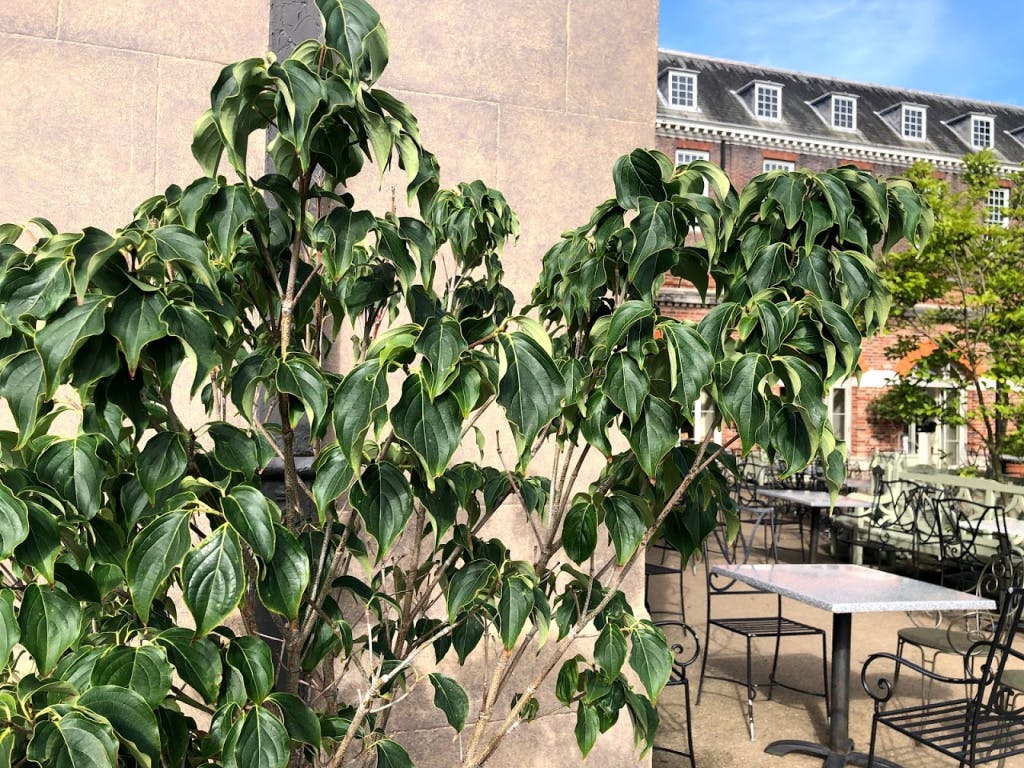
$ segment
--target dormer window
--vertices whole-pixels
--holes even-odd
[[[671,106],[683,109],[696,109],[697,77],[696,73],[677,70],[670,70],[668,74],[668,101]]]
[[[971,115],[971,146],[978,149],[988,148],[993,146],[993,118],[985,116],[975,115]]]
[[[902,137],[915,140],[922,140],[926,137],[925,127],[926,121],[925,108],[917,106],[904,105],[902,111]]]
[[[773,120],[779,120],[781,108],[781,89],[779,86],[761,83],[755,84],[755,113],[758,118]]]
[[[848,96],[833,95],[832,99],[831,120],[833,127],[843,130],[856,130],[856,98]]]

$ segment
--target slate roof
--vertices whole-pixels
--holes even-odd
[[[999,162],[1017,166],[1024,161],[1024,108],[884,86],[861,83],[742,63],[676,51],[659,50],[658,90],[661,95],[657,109],[659,123],[674,119],[798,136],[820,141],[869,146],[922,155],[940,155],[958,159],[973,149],[969,146],[970,114],[994,117],[994,149]],[[738,94],[753,81],[782,85],[781,120],[757,119]],[[853,131],[833,129],[811,104],[832,93],[857,96],[857,129]],[[667,100],[667,73],[671,68],[697,72],[697,111],[670,107]],[[900,136],[898,119],[891,125],[880,115],[903,103],[926,107],[926,140],[912,140]]]

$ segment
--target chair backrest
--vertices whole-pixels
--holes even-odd
[[[961,575],[961,584],[974,582],[974,576],[981,573],[990,560],[1001,551],[1001,542],[1006,541],[1005,509],[998,505],[989,505],[957,497],[941,497],[934,502],[935,516],[939,539],[939,549],[944,571]]]
[[[707,599],[709,611],[712,598],[717,596],[736,595],[770,594],[728,576],[712,573],[712,566],[719,563],[734,564],[746,564],[753,550],[753,546],[747,546],[746,542],[738,541],[728,541],[724,524],[720,523],[706,539],[703,544],[703,556],[707,587]]]
[[[1004,692],[1001,680],[1017,632],[1020,628],[1022,609],[1024,609],[1024,590],[1019,585],[1007,589],[1003,596],[993,633],[990,639],[980,641],[973,646],[965,657],[978,682],[975,701],[991,706],[997,706]]]
[[[678,685],[686,682],[686,668],[700,657],[700,642],[694,629],[684,622],[667,620],[655,623],[663,632],[673,656],[672,665],[668,685]]]

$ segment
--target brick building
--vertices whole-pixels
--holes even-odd
[[[926,160],[955,183],[965,154],[990,147],[1004,172],[1019,168],[1024,158],[1024,108],[823,77],[660,49],[657,84],[656,147],[679,164],[701,159],[720,164],[738,189],[759,173],[777,169],[818,171],[848,163],[881,176],[900,175],[917,160]],[[913,460],[950,466],[966,464],[978,453],[966,427],[940,424],[932,430],[871,423],[867,416],[868,403],[884,390],[891,377],[911,365],[911,360],[890,361],[884,351],[894,338],[893,332],[867,342],[861,358],[862,376],[831,393],[829,407],[836,433],[847,441],[851,460],[865,464],[875,451],[905,451]],[[661,297],[663,309],[672,315],[699,318],[706,310],[695,291],[684,285],[664,287]],[[1008,188],[993,188],[988,198],[990,222],[1003,222],[1002,210],[1008,203]],[[936,386],[934,397],[964,397]],[[698,430],[707,416],[697,409]]]

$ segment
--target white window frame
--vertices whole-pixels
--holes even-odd
[[[917,141],[922,141],[926,139],[927,135],[927,116],[925,107],[908,105],[904,105],[901,114],[901,136],[904,138]],[[920,119],[920,135],[914,135],[908,132],[908,119],[912,115],[917,115]]]
[[[698,442],[703,440],[717,416],[717,407],[708,393],[702,391],[700,398],[694,405],[693,410],[694,417],[693,424],[694,440]],[[721,443],[722,437],[720,424],[714,431],[712,439],[717,443]]]
[[[909,456],[916,456],[929,464],[943,468],[961,467],[967,460],[967,433],[965,425],[953,425],[938,421],[930,432],[929,444],[931,455],[922,457],[920,444],[921,437],[915,424],[907,425],[904,437],[904,452]],[[958,401],[958,411],[963,415],[965,398],[964,393],[949,385],[933,384],[925,388],[936,401],[954,395]]]
[[[710,151],[702,150],[698,150],[683,148],[677,148],[675,152],[675,161],[676,166],[687,164],[694,161],[699,160],[710,161]]]
[[[977,149],[989,148],[994,146],[994,118],[989,116],[977,115],[972,115],[970,123],[970,142],[971,146]],[[978,143],[980,138],[983,143]]]
[[[676,108],[691,110],[697,110],[697,73],[678,70],[669,70],[667,85],[667,100],[669,105]],[[685,95],[689,91],[689,100],[677,100],[677,94]],[[689,82],[687,87],[681,83],[677,87],[677,81]]]
[[[985,204],[986,215],[985,220],[986,224],[1008,227],[1009,221],[1004,211],[1009,206],[1009,192],[1008,188],[998,187],[989,190]]]
[[[763,159],[763,172],[767,172],[779,170],[790,172],[795,171],[795,162],[768,158]]]
[[[831,126],[837,130],[850,131],[857,131],[857,100],[855,97],[843,95],[833,95],[831,100],[830,119]],[[845,109],[840,112],[840,104],[849,104],[849,117],[850,125],[840,125],[836,118],[841,115],[845,118],[846,114]]]
[[[781,86],[765,83],[755,83],[753,104],[755,116],[759,119],[775,121],[780,121],[782,112],[782,90]],[[766,113],[762,113],[762,101],[767,106],[774,106],[774,114]]]
[[[850,430],[851,426],[850,411],[851,402],[848,387],[833,387],[827,398],[828,417],[836,439],[850,443]]]

